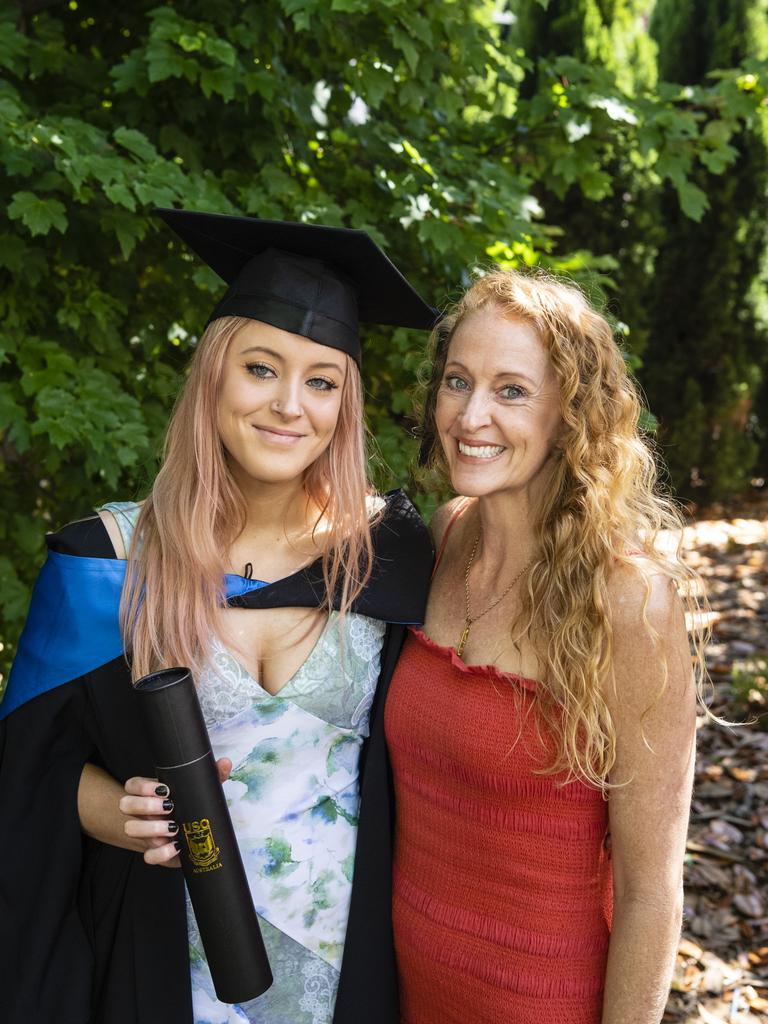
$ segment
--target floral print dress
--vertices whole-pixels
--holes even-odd
[[[216,758],[230,757],[234,768],[224,788],[274,977],[272,988],[252,1002],[230,1005],[217,1001],[189,899],[187,907],[194,1022],[200,1024],[327,1024],[332,1021],[350,899],[359,803],[358,762],[379,673],[385,623],[363,615],[331,613],[325,628],[305,662],[275,696],[268,693],[215,637],[211,640],[212,659],[198,680],[198,693]],[[134,503],[110,503],[127,547],[139,510]]]

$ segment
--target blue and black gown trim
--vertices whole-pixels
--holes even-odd
[[[47,537],[48,558],[38,580],[0,714],[0,816],[6,837],[0,878],[0,1019],[6,1024],[156,1024],[190,1024],[192,1014],[184,887],[180,873],[147,866],[138,854],[100,843],[80,833],[76,792],[84,763],[96,763],[121,782],[134,775],[152,776],[152,760],[137,717],[117,616],[126,563],[118,559],[100,518],[94,515]],[[375,563],[372,580],[352,610],[387,622],[380,677],[362,757],[360,817],[349,920],[333,1024],[395,1024],[399,1020],[391,926],[391,848],[394,808],[383,729],[383,702],[408,623],[422,623],[434,551],[425,525],[402,491],[386,494],[386,509],[374,528]],[[267,585],[235,576],[225,579],[228,605],[240,607],[316,607],[322,602],[323,580],[319,562],[287,578]]]

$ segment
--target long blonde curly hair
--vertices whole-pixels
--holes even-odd
[[[494,269],[476,281],[433,331],[432,342],[433,369],[424,394],[420,462],[447,477],[447,467],[435,425],[435,409],[452,335],[465,316],[491,304],[503,315],[532,324],[545,345],[559,383],[564,431],[559,444],[562,450],[541,504],[536,531],[538,556],[526,574],[519,613],[512,624],[513,639],[524,635],[535,649],[544,672],[537,688],[537,707],[546,713],[547,731],[554,741],[555,758],[545,771],[583,780],[606,791],[616,756],[616,732],[602,692],[602,683],[612,678],[612,632],[609,614],[608,577],[618,564],[630,565],[644,577],[647,604],[651,591],[650,576],[660,571],[675,582],[689,614],[697,691],[703,704],[705,622],[699,577],[681,560],[682,518],[674,502],[659,490],[656,458],[649,439],[638,429],[642,403],[610,326],[576,286],[539,271],[531,273]],[[670,531],[677,544],[660,547],[657,542],[660,531]],[[659,639],[644,614],[643,618],[654,641]]]

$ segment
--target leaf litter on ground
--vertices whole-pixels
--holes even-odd
[[[683,929],[670,996],[663,1020],[667,1024],[755,1024],[768,1022],[768,495],[760,495],[744,508],[711,508],[707,517],[691,521],[682,534],[686,560],[703,576],[711,608],[708,618],[713,634],[705,655],[712,684],[709,707],[719,717],[741,724],[725,728],[703,714],[699,716],[695,784],[685,866],[685,905]]]

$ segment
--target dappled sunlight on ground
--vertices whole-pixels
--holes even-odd
[[[711,609],[706,618],[712,628],[712,639],[707,649],[707,664],[712,679],[711,708],[718,715],[750,724],[728,729],[701,715],[699,721],[697,771],[685,870],[686,890],[684,931],[678,954],[672,992],[663,1021],[678,1024],[755,1024],[768,1019],[768,507],[764,504],[743,518],[706,518],[687,525],[681,538],[686,560],[704,576]]]

